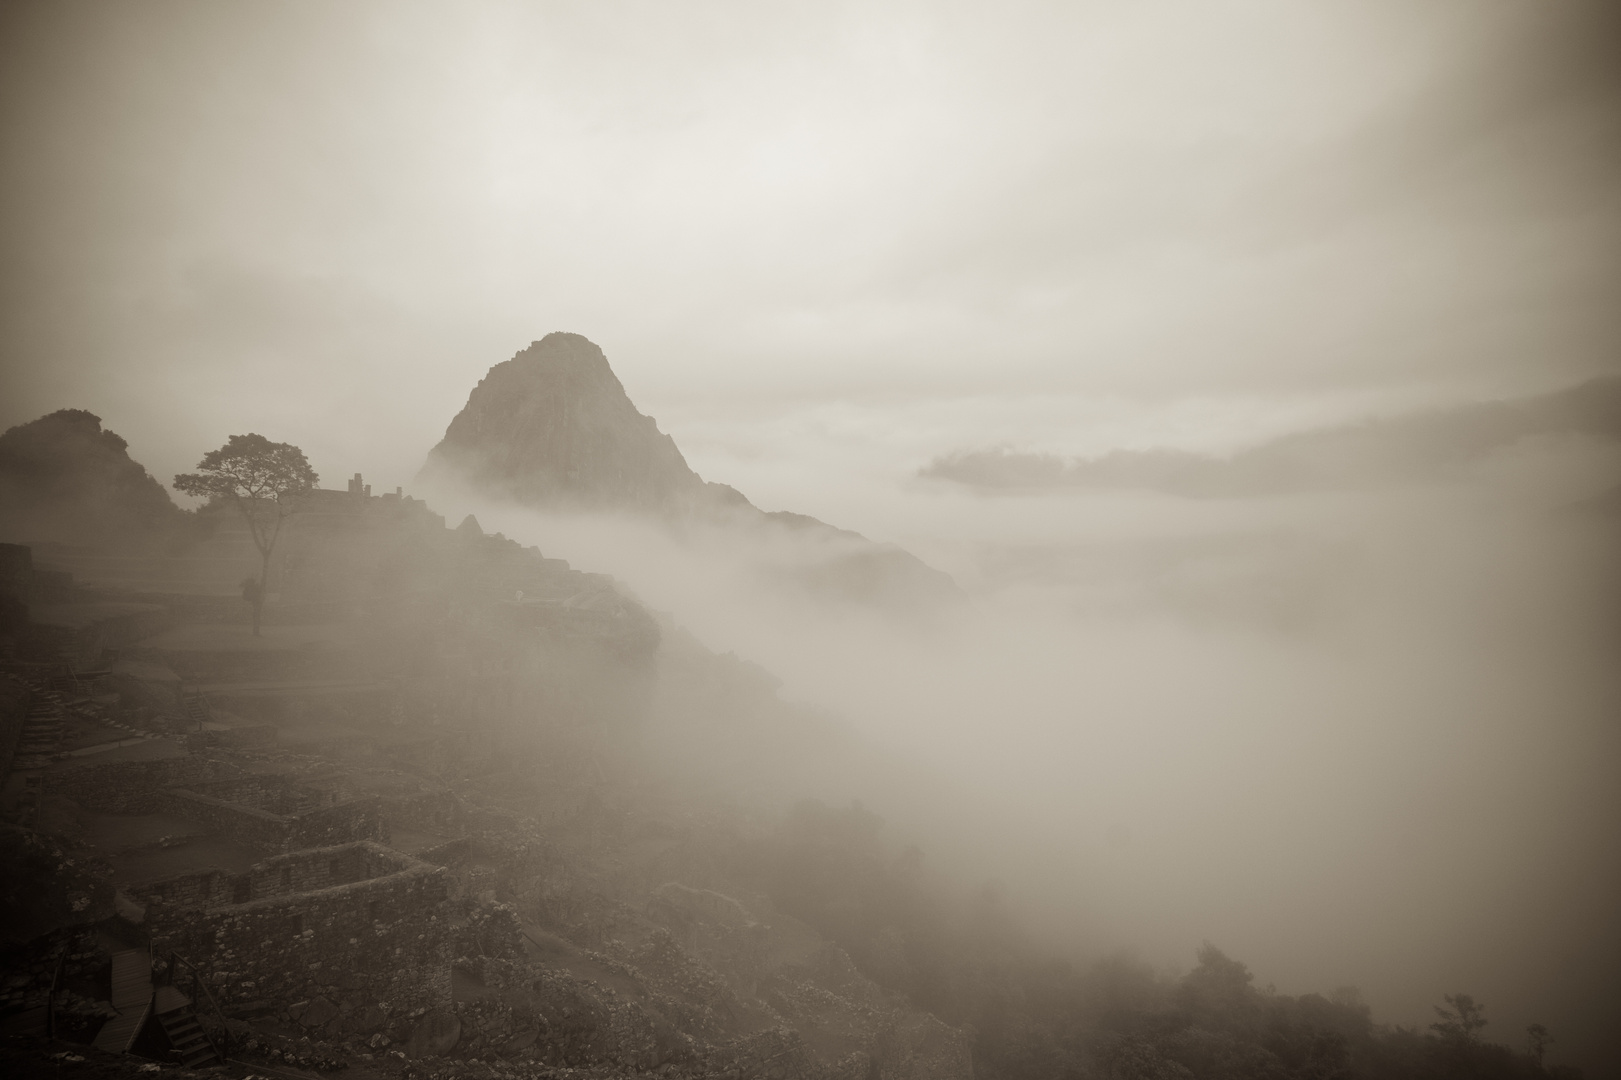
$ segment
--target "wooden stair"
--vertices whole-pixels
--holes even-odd
[[[98,1033],[93,1043],[96,1048],[119,1054],[127,1053],[149,1016],[153,997],[150,953],[144,949],[130,949],[114,953],[112,957],[111,1003],[119,1015],[107,1021]]]
[[[223,1063],[212,1042],[203,1030],[192,1007],[192,1002],[172,986],[159,987],[154,999],[154,1012],[170,1043],[170,1052],[181,1065],[187,1068],[196,1068]]]

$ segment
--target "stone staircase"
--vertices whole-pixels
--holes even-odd
[[[196,1017],[191,1000],[171,984],[154,988],[151,978],[151,954],[145,949],[128,949],[112,955],[111,1003],[119,1014],[105,1023],[93,1042],[96,1048],[118,1054],[129,1053],[149,1021],[155,1020],[167,1037],[172,1060],[186,1068],[197,1068],[224,1064],[223,1059]]]
[[[213,719],[211,707],[205,695],[198,693],[185,696],[182,706],[185,718],[201,730],[202,725]]]

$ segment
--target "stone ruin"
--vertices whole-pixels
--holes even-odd
[[[124,889],[149,931],[153,955],[160,963],[171,953],[186,961],[208,961],[210,991],[231,1013],[286,1012],[305,1027],[332,1037],[378,1030],[390,1015],[408,1015],[451,1002],[449,932],[444,906],[449,896],[449,872],[369,840],[278,855],[237,874],[209,869]]]
[[[159,810],[196,822],[223,837],[266,851],[279,853],[358,840],[387,840],[379,799],[374,796],[340,801],[334,794],[300,786],[278,776],[249,775],[240,778],[166,789],[159,798]]]

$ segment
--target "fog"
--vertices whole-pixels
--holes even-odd
[[[874,762],[901,763],[891,786],[826,775],[826,791],[865,800],[966,889],[994,879],[1037,935],[1085,957],[1131,947],[1157,965],[1184,965],[1207,938],[1288,992],[1361,986],[1379,1019],[1425,1026],[1440,995],[1465,990],[1490,1004],[1494,1038],[1547,1022],[1569,1058],[1618,1068],[1621,948],[1621,544],[1614,507],[1621,466],[1615,428],[1524,433],[1412,476],[1239,492],[971,482],[939,463],[1010,462],[1076,474],[1107,455],[1173,451],[1226,462],[1273,441],[1383,418],[1561,389],[1621,371],[1621,80],[1614,8],[1597,4],[920,5],[283,4],[263,6],[8,4],[1,15],[0,428],[67,406],[95,411],[163,481],[233,433],[253,431],[303,447],[327,488],[355,472],[620,582],[710,648],[754,662],[782,680],[781,696],[842,724]],[[412,482],[428,449],[489,365],[559,328],[600,343],[629,392],[706,479],[733,485],[764,509],[800,512],[906,549],[954,578],[967,598],[952,611],[895,613],[818,595],[798,573],[828,554],[789,533],[530,511]]]
[[[434,492],[434,503],[588,569],[609,571],[712,648],[756,662],[783,679],[782,696],[840,716],[877,751],[921,769],[865,791],[828,783],[883,813],[900,840],[919,839],[936,867],[968,884],[995,880],[1029,925],[1083,957],[1129,946],[1159,965],[1184,966],[1201,939],[1216,941],[1287,993],[1360,986],[1382,1020],[1423,1025],[1439,995],[1465,987],[1490,1003],[1503,1032],[1557,1015],[1574,1052],[1607,1056],[1616,999],[1609,973],[1621,956],[1621,793],[1617,789],[1621,569],[1616,518],[1582,507],[1621,477],[1616,445],[1569,439],[1518,446],[1449,483],[1260,500],[1189,500],[1129,493],[988,498],[929,484],[907,490],[894,512],[919,530],[907,540],[953,573],[971,595],[964,609],[925,619],[857,607],[799,587],[785,571],[826,557],[783,534],[764,539],[726,527],[528,512]]]

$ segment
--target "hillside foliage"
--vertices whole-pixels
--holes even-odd
[[[1430,1031],[1376,1023],[1368,1006],[1354,989],[1291,996],[1258,986],[1247,966],[1208,942],[1198,949],[1192,970],[1174,979],[1129,956],[1111,956],[1084,966],[1061,960],[1020,932],[995,890],[986,889],[966,903],[951,904],[926,883],[921,852],[884,843],[881,818],[856,804],[841,809],[809,801],[798,805],[757,855],[777,906],[842,945],[867,976],[950,1022],[974,1031],[975,1076],[1005,1080],[1499,1080],[1580,1076],[1574,1069],[1542,1066],[1539,1057],[1548,1032],[1533,1024],[1527,1054],[1485,1039],[1486,1008],[1467,994],[1448,995]]]

